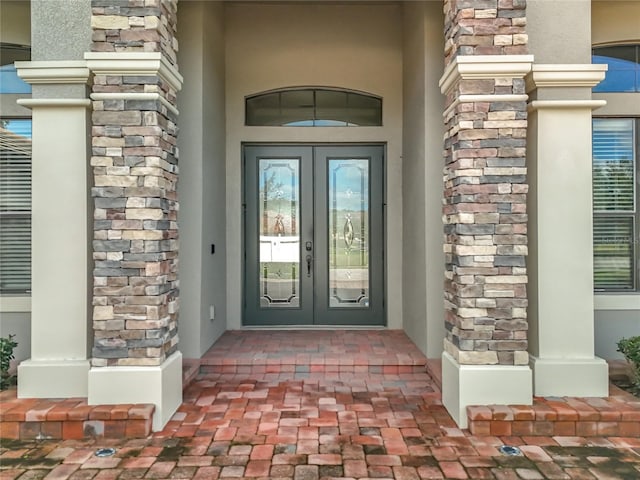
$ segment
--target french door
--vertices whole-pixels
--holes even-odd
[[[384,292],[383,146],[356,146],[246,145],[244,149],[244,325],[385,325]]]

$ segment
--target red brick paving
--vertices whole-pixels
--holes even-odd
[[[609,408],[612,401],[634,406],[629,398],[614,390],[611,400],[550,399],[539,408],[521,407],[482,408],[477,410],[480,431],[459,430],[441,404],[440,391],[425,372],[413,371],[423,359],[411,353],[396,360],[415,364],[388,369],[370,367],[392,366],[390,349],[412,353],[412,343],[393,331],[388,339],[379,331],[361,337],[331,332],[321,336],[328,348],[297,341],[279,352],[266,341],[264,369],[259,373],[236,362],[232,369],[201,375],[185,389],[184,402],[163,431],[140,439],[114,439],[102,438],[56,441],[3,441],[0,447],[0,480],[96,480],[257,478],[262,479],[366,479],[370,478],[421,479],[640,479],[640,436],[634,428],[638,423],[637,408]],[[73,401],[66,400],[50,406],[40,401],[27,401],[6,411],[6,397],[0,397],[3,418],[2,431],[42,430],[42,421],[58,425],[79,437],[87,423],[115,434],[117,421],[144,422],[145,411],[132,406],[94,409],[79,402],[77,411],[63,413]],[[510,458],[497,451],[503,443],[522,447],[522,455]],[[249,355],[243,348],[258,348],[256,340],[241,342],[234,336],[229,344],[239,348],[241,356]],[[341,347],[353,356],[344,369],[333,363]],[[112,446],[117,449],[115,457],[99,458],[93,455],[97,447]],[[303,355],[318,363],[313,366],[281,363]],[[376,364],[358,365],[361,350],[374,355]],[[281,343],[283,333],[269,336]],[[554,436],[556,427],[568,435]],[[599,436],[580,436],[578,430]],[[283,368],[267,368],[267,361]],[[233,358],[222,358],[231,366]],[[547,427],[549,435],[539,435]]]

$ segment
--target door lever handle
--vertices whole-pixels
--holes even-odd
[[[307,269],[307,276],[310,277],[311,275],[311,271],[312,257],[311,255],[307,255],[306,257]]]

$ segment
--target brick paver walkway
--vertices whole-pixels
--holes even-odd
[[[122,440],[76,440],[31,442],[5,441],[0,448],[0,480],[134,480],[246,478],[311,480],[316,479],[481,479],[514,480],[557,479],[640,480],[640,438],[636,436],[515,436],[475,435],[457,428],[441,404],[441,395],[429,376],[409,370],[376,368],[356,369],[355,362],[344,370],[332,363],[334,352],[324,351],[324,369],[299,364],[277,371],[270,368],[246,373],[242,362],[236,362],[233,370],[226,367],[200,375],[185,391],[183,404],[164,430],[144,439]],[[271,362],[288,365],[284,359],[312,346],[299,345],[296,352],[286,348],[272,352]],[[503,444],[521,448],[521,455],[507,457],[498,450]],[[99,458],[94,453],[99,447],[115,447],[115,456]],[[379,351],[383,358],[389,352]]]
[[[381,376],[360,381],[318,380],[221,380],[209,377],[200,378],[187,389],[183,405],[163,431],[145,439],[130,440],[5,442],[0,450],[1,478],[5,480],[92,480],[258,478],[283,479],[385,478],[406,479],[613,479],[636,480],[640,478],[640,438],[608,437],[516,437],[474,436],[457,428],[441,405],[438,392],[419,393],[411,387],[428,380],[412,373],[399,380]],[[519,446],[523,453],[519,456],[505,456],[497,449],[504,444]],[[118,450],[113,457],[100,458],[93,455],[98,447],[113,446]]]

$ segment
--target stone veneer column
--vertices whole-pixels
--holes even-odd
[[[177,0],[116,1],[94,0],[92,4],[93,52],[85,54],[87,64],[93,74],[92,159],[94,186],[92,193],[95,200],[93,255],[94,262],[93,315],[94,340],[92,366],[89,375],[89,404],[146,402],[157,404],[153,427],[157,430],[165,424],[181,402],[182,373],[177,331],[178,297],[178,244],[176,187],[178,176],[176,139],[177,123],[176,95],[183,82],[176,65],[177,42],[175,38],[177,15]]]
[[[604,79],[605,66],[585,64],[545,64],[534,66],[527,78],[527,88],[532,99],[529,106],[532,123],[529,136],[528,155],[532,189],[530,203],[532,230],[530,234],[532,254],[528,262],[531,274],[530,287],[530,348],[534,382],[534,394],[540,396],[608,396],[608,363],[594,355],[594,329],[592,191],[592,109],[605,105],[604,100],[591,100],[591,88]]]
[[[524,76],[530,71],[533,58],[527,54],[525,0],[446,0],[444,4],[446,69],[439,85],[447,100],[444,115],[447,131],[445,135],[445,182],[444,201],[446,270],[445,291],[445,316],[446,334],[443,357],[443,403],[461,428],[467,425],[466,406],[484,404],[530,404],[532,400],[532,379],[527,350],[527,273],[525,263],[527,252],[527,222],[526,205],[528,188],[525,161],[527,114]]]

